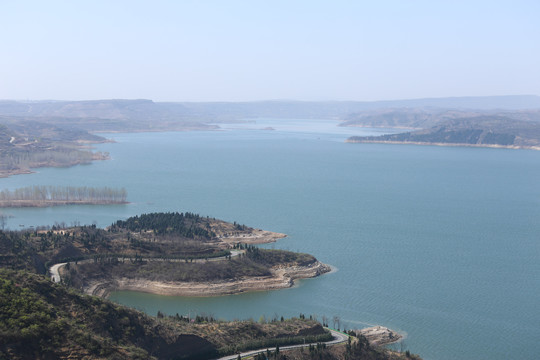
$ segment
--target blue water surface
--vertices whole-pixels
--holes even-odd
[[[540,152],[527,150],[375,144],[348,144],[343,141],[350,135],[385,133],[393,130],[337,128],[334,121],[279,120],[266,119],[243,125],[231,124],[218,131],[163,133],[107,134],[118,143],[98,145],[99,150],[111,152],[112,160],[68,168],[43,168],[32,174],[0,179],[2,189],[33,185],[111,186],[127,188],[130,204],[110,206],[71,206],[40,209],[2,209],[9,214],[8,225],[11,229],[60,222],[106,225],[132,215],[154,211],[189,211],[290,235],[269,247],[312,253],[320,260],[336,267],[338,271],[317,278],[302,281],[293,289],[210,298],[169,297],[129,292],[113,293],[111,299],[155,314],[158,310],[170,314],[207,313],[223,319],[296,316],[300,313],[331,317],[337,315],[347,328],[380,324],[399,331],[406,336],[403,346],[427,359],[534,359],[538,357],[536,345],[540,339]]]

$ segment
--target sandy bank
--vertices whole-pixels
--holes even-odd
[[[355,331],[359,334],[365,336],[371,345],[377,346],[384,345],[396,342],[402,339],[402,336],[396,332],[388,328],[381,326],[376,326],[368,328]]]
[[[295,279],[310,278],[315,277],[330,271],[332,269],[327,265],[317,261],[309,265],[275,268],[271,270],[272,276],[256,277],[245,277],[229,281],[205,282],[206,283],[190,282],[161,282],[142,279],[114,278],[116,279],[98,280],[93,281],[83,290],[88,294],[104,297],[107,297],[111,291],[119,291],[123,290],[144,292],[161,295],[205,297],[210,296],[218,296],[236,294],[252,291],[264,291],[288,288],[293,287]]]

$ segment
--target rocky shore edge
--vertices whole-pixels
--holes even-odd
[[[122,278],[108,279],[104,281],[96,280],[92,281],[82,290],[88,294],[107,298],[112,291],[135,291],[161,295],[176,296],[204,297],[230,295],[253,291],[265,291],[289,288],[293,286],[295,280],[315,277],[331,271],[331,267],[318,261],[305,266],[293,266],[277,268],[272,268],[272,276],[256,277],[245,277],[229,281],[205,282],[164,282],[152,281],[144,279],[134,279]]]
[[[218,238],[220,241],[226,244],[231,245],[239,243],[253,245],[258,244],[262,244],[275,242],[280,239],[287,237],[287,235],[282,233],[273,232],[259,229],[253,229],[250,233],[236,234],[237,233],[225,234],[221,234]]]
[[[357,335],[364,335],[371,345],[376,346],[380,346],[389,344],[397,342],[401,340],[403,336],[396,332],[386,327],[377,325],[372,327],[362,329],[356,331]]]

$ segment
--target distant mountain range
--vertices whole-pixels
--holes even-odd
[[[154,102],[150,100],[41,101],[0,101],[0,125],[4,126],[0,135],[0,159],[4,150],[17,145],[19,152],[28,150],[24,147],[26,139],[32,139],[32,146],[36,147],[44,138],[48,147],[51,141],[99,142],[103,141],[86,132],[130,132],[153,131],[205,130],[218,128],[218,123],[241,121],[258,118],[334,119],[341,122],[341,126],[383,127],[402,128],[425,131],[376,138],[353,138],[352,142],[380,141],[405,142],[450,142],[457,144],[455,135],[441,136],[441,132],[468,129],[472,126],[485,133],[506,134],[504,144],[500,143],[503,137],[494,138],[490,134],[468,139],[466,145],[476,141],[479,146],[486,141],[495,141],[494,145],[517,146],[536,146],[538,137],[536,127],[540,122],[540,95],[515,96],[460,97],[366,102],[344,101],[318,102],[292,101],[281,100],[252,102]],[[514,138],[512,145],[507,144],[512,134]],[[433,139],[431,133],[438,134]]]
[[[84,101],[40,101],[28,102],[0,100],[0,115],[30,117],[80,118],[118,120],[182,122],[214,122],[266,117],[281,118],[307,118],[344,119],[351,114],[366,111],[394,108],[427,108],[469,110],[501,110],[540,109],[540,96],[530,95],[511,96],[463,97],[364,102],[356,101],[337,101],[321,102],[277,100],[273,101],[243,102],[154,102],[150,100],[106,100]]]

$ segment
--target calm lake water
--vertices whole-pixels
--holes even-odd
[[[37,173],[0,179],[1,188],[51,184],[126,187],[131,204],[118,206],[78,206],[41,209],[9,209],[9,227],[78,222],[105,226],[120,218],[151,211],[190,211],[269,230],[286,233],[289,237],[267,246],[310,253],[339,270],[315,279],[301,281],[296,288],[212,298],[169,297],[119,291],[111,296],[113,300],[154,314],[159,310],[169,314],[207,313],[223,319],[293,316],[303,313],[331,317],[337,314],[348,328],[381,324],[406,334],[405,347],[429,359],[537,359],[540,334],[540,151],[343,143],[346,137],[359,133],[374,134],[385,130],[336,128],[333,121],[265,120],[245,125],[230,125],[228,131],[169,133],[110,134],[118,143],[100,145],[98,149],[111,152],[112,160],[64,169],[39,169]],[[270,126],[277,130],[258,130]]]

